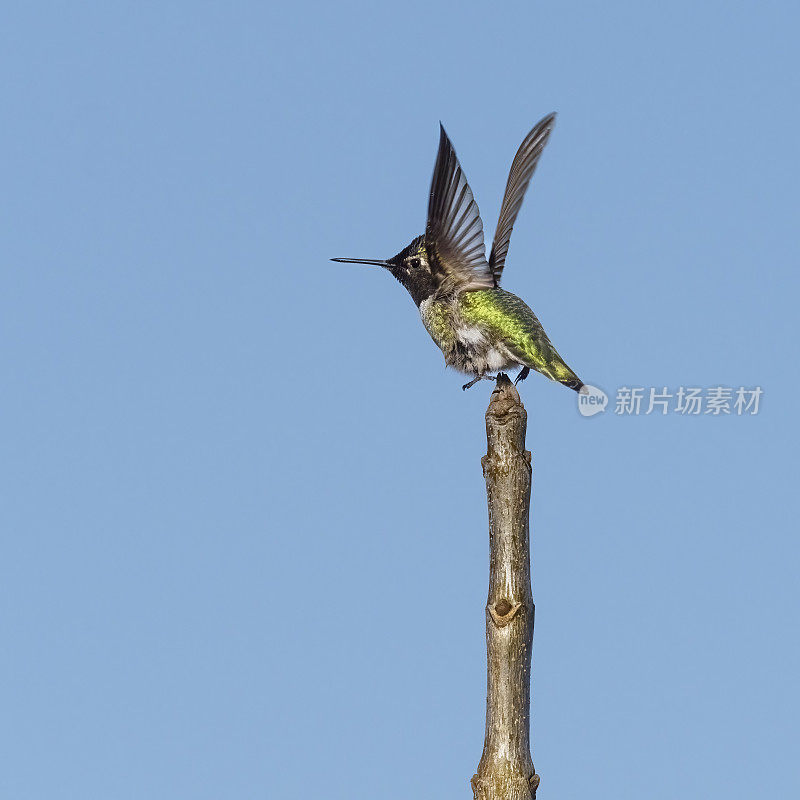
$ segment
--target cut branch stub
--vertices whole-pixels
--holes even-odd
[[[525,449],[527,415],[516,390],[506,376],[499,377],[486,413],[487,455],[482,459],[489,509],[490,561],[489,589],[486,610],[487,662],[487,708],[484,750],[472,783],[475,800],[531,800],[535,795],[539,780],[530,755],[530,681],[534,610],[531,588],[528,521],[531,483],[530,456]]]

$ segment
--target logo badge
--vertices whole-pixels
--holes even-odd
[[[585,417],[590,417],[604,411],[608,402],[608,396],[600,389],[585,383],[578,393],[578,409],[580,414]]]

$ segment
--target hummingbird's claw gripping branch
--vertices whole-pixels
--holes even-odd
[[[467,383],[462,386],[462,390],[465,391],[483,379],[485,375],[477,375],[474,379]]]
[[[483,374],[476,376],[473,380],[462,386],[462,390],[466,390],[482,380],[498,381],[502,378],[508,378],[504,373],[499,373],[495,376]]]

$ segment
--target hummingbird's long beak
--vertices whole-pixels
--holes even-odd
[[[386,267],[390,266],[386,260],[366,259],[338,258],[332,258],[331,261],[343,263],[353,263],[375,265]]]

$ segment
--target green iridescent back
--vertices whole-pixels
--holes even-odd
[[[457,298],[461,317],[466,323],[486,328],[506,345],[522,363],[554,380],[564,383],[579,380],[555,349],[534,313],[525,302],[515,295],[500,288],[464,292]]]

